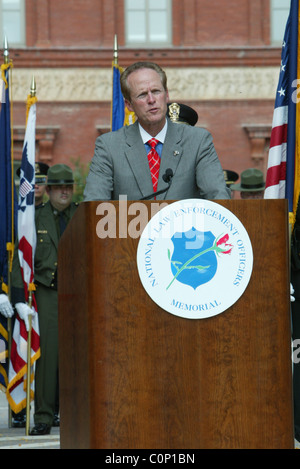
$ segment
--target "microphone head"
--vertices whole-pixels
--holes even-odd
[[[169,183],[171,180],[173,176],[173,170],[171,168],[167,168],[163,176],[162,177],[164,181],[164,182]]]

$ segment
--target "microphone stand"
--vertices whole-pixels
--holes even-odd
[[[170,187],[172,182],[173,172],[172,170],[167,170],[166,169],[166,173],[163,175],[163,179],[166,183],[167,181],[168,186],[161,190],[144,197],[139,200],[148,200],[152,198],[156,197],[156,196],[166,192]],[[167,172],[169,171],[169,173]]]
[[[169,188],[171,184],[171,182],[170,182],[167,187],[161,190],[149,195],[142,198],[139,200],[148,200],[167,191]]]

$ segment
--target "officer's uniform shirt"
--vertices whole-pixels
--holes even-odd
[[[37,234],[37,243],[35,255],[35,285],[41,284],[52,289],[57,289],[57,244],[61,235],[60,216],[58,211],[54,209],[49,201],[36,208],[35,218]],[[14,265],[12,274],[13,278],[13,282],[12,295],[15,303],[20,301],[24,303],[24,290],[20,267]],[[78,204],[71,203],[69,207],[62,214],[67,225],[75,211]],[[13,262],[18,264],[18,256],[16,252]],[[51,213],[53,213],[53,219],[51,222]],[[55,242],[54,233],[57,234]]]
[[[71,216],[71,205],[69,205],[65,210],[61,211],[59,211],[52,206],[51,205],[56,225],[57,230],[58,238],[60,238],[70,220]]]

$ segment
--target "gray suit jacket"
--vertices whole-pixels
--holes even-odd
[[[174,175],[171,186],[165,193],[157,197],[157,200],[178,200],[190,198],[221,199],[230,199],[230,192],[226,186],[222,169],[214,147],[211,134],[204,129],[181,124],[173,123],[168,119],[168,127],[161,157],[161,162],[157,192],[168,185],[161,179],[167,168],[172,169]],[[118,200],[120,195],[126,195],[128,200],[138,200],[145,196],[152,194],[153,190],[147,155],[140,134],[137,122],[129,126],[124,126],[120,130],[102,135],[96,141],[94,157],[92,159],[84,193],[84,201],[99,200]]]

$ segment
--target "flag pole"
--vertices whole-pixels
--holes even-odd
[[[114,64],[117,65],[118,65],[118,46],[117,35],[115,35],[114,38],[114,49],[113,56]]]
[[[10,317],[8,318],[7,319],[7,331],[8,337],[7,341],[8,345],[8,360],[10,360],[11,354],[12,331],[12,322]],[[3,57],[4,65],[8,65],[10,61],[9,58],[9,53],[7,37],[5,35],[4,40],[4,46]],[[11,302],[11,275],[10,271],[11,261],[11,251],[9,251],[8,262],[8,297]],[[12,426],[12,410],[10,405],[8,402],[8,427],[11,428]],[[12,205],[12,211],[13,209],[13,203]],[[12,214],[12,220],[13,218],[13,212]]]
[[[30,314],[28,317],[29,322],[29,326],[27,342],[27,377],[26,400],[26,436],[30,435],[29,434],[30,422],[30,401],[31,379],[31,337],[32,321],[32,317]],[[30,290],[29,294],[28,305],[31,309],[32,307],[32,292]]]
[[[4,42],[4,50],[3,54],[4,58],[4,64],[8,64],[9,62],[9,54],[7,38],[5,35]]]
[[[113,52],[112,71],[112,82],[111,101],[111,114],[110,125],[111,123],[110,130],[114,129],[113,128],[113,116],[114,96],[114,71],[115,67],[118,67],[118,45],[117,36],[115,33],[114,38]]]
[[[27,342],[27,377],[26,400],[26,436],[30,435],[29,434],[30,422],[30,410],[31,378],[31,344],[32,322],[32,317],[33,316],[29,315],[28,319],[29,324]],[[36,97],[36,85],[35,80],[33,75],[30,90],[30,97]],[[32,309],[32,292],[29,287],[28,294],[28,306]]]

